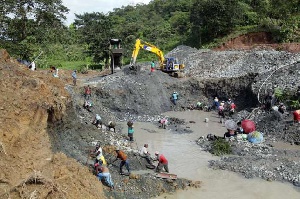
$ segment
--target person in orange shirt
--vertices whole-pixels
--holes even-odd
[[[116,150],[117,156],[115,160],[116,161],[117,159],[121,159],[121,162],[119,167],[120,171],[121,176],[122,175],[124,174],[122,168],[125,164],[126,170],[127,168],[129,175],[130,173],[129,163],[127,157],[127,156],[124,152],[124,151],[117,149]]]

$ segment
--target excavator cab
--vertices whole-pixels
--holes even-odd
[[[172,57],[168,58],[165,58],[163,65],[163,71],[166,72],[175,72],[180,71],[184,69],[184,65],[183,64],[179,64],[177,59],[176,59]]]

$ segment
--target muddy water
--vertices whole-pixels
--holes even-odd
[[[169,167],[170,173],[174,173],[183,178],[202,181],[202,187],[199,189],[191,189],[183,191],[179,191],[171,195],[164,195],[157,198],[158,199],[166,198],[205,199],[209,198],[214,199],[240,198],[247,199],[275,199],[279,198],[300,199],[300,192],[291,185],[278,182],[269,182],[259,179],[247,179],[232,172],[219,170],[213,170],[208,168],[208,161],[217,158],[208,153],[202,151],[194,142],[201,136],[205,136],[209,133],[222,136],[226,130],[220,123],[215,113],[208,113],[200,111],[187,111],[185,112],[173,112],[165,113],[169,116],[185,119],[187,123],[186,127],[192,130],[193,133],[180,134],[172,130],[158,128],[158,124],[144,123],[135,123],[135,138],[138,146],[142,146],[144,143],[148,143],[150,152],[158,151],[166,156],[169,161]],[[205,118],[209,118],[209,123],[204,122]],[[125,128],[123,133],[126,133],[126,124],[123,124]],[[188,123],[193,120],[196,123]]]

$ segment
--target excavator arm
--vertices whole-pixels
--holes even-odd
[[[140,49],[143,49],[151,52],[157,55],[159,59],[160,65],[160,70],[167,73],[171,73],[171,76],[178,77],[182,77],[184,73],[180,73],[184,70],[184,64],[179,64],[177,60],[178,59],[172,58],[174,57],[165,58],[162,51],[155,46],[151,44],[146,42],[139,39],[137,39],[135,44],[130,63],[130,69],[133,70],[138,71],[138,67],[136,65],[136,60]]]
[[[137,39],[135,44],[131,59],[130,64],[131,67],[133,67],[135,66],[137,57],[140,49],[143,49],[151,52],[157,55],[159,59],[160,65],[160,66],[164,66],[163,65],[165,59],[162,51],[155,46],[151,44],[146,42],[139,39]]]

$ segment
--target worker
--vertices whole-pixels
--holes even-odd
[[[92,107],[92,103],[90,101],[86,100],[85,101],[83,107],[90,112],[91,112],[91,109],[90,108]]]
[[[214,106],[215,110],[218,110],[219,108],[219,104],[220,106],[219,102],[218,97],[215,97],[214,100]]]
[[[111,175],[108,168],[107,167],[102,165],[98,163],[95,163],[94,165],[97,177],[98,177],[99,181],[104,181],[109,187],[114,188],[114,184],[112,180]]]
[[[227,120],[225,123],[225,127],[227,128],[227,132],[224,133],[224,139],[236,136],[237,134],[237,132],[236,131],[238,126],[237,126],[236,122],[235,122],[232,120]]]
[[[89,100],[91,96],[91,89],[89,85],[86,87],[85,88],[85,93],[84,93],[86,101],[87,100]]]
[[[300,110],[296,110],[293,112],[294,122],[295,123],[300,123]]]
[[[100,118],[99,114],[96,114],[94,121],[92,122],[98,129],[102,128],[102,124],[101,117]]]
[[[240,134],[243,134],[244,132],[243,128],[241,126],[241,121],[237,122],[237,128],[236,132]]]
[[[157,151],[155,152],[156,160],[157,162],[158,160],[158,164],[156,168],[156,172],[161,172],[162,170],[163,167],[165,171],[165,172],[169,173],[168,165],[168,161],[163,154],[159,154],[159,152]]]
[[[115,133],[116,130],[115,129],[116,123],[112,121],[109,121],[108,124],[109,131],[112,127]]]
[[[77,75],[76,72],[78,71],[74,70],[72,74],[73,81],[73,85],[76,86]]]
[[[150,75],[151,73],[152,75],[152,71],[153,73],[155,69],[155,64],[153,60],[151,63]]]
[[[266,111],[270,111],[273,105],[274,98],[272,92],[270,92],[265,96],[264,101],[265,99],[265,109]]]
[[[122,168],[125,164],[126,170],[127,168],[129,175],[130,173],[129,163],[127,157],[128,156],[124,153],[125,152],[119,149],[116,149],[116,151],[117,155],[115,160],[113,161],[114,163],[117,159],[121,159],[120,165],[119,167],[121,176],[122,175],[124,174]]]
[[[224,107],[220,105],[218,108],[218,114],[220,119],[220,123],[224,124],[223,123],[225,118]]]
[[[230,105],[231,105],[232,101],[230,98],[227,100],[227,104]]]
[[[176,105],[176,101],[178,100],[178,96],[179,94],[175,91],[174,91],[171,98],[174,105]]]
[[[168,122],[167,118],[162,118],[164,119],[159,120],[159,124],[160,123],[162,128],[166,129],[166,126]]]
[[[282,103],[280,103],[278,109],[278,110],[281,114],[285,114],[284,113],[286,110],[286,106]]]
[[[230,107],[229,115],[230,113],[231,117],[235,112],[236,106],[234,102],[231,102]]]
[[[134,132],[134,128],[133,123],[134,122],[130,121],[127,123],[128,127],[128,136],[130,141],[134,141],[133,136]]]
[[[151,165],[153,165],[151,156],[148,150],[148,144],[143,144],[145,145],[141,148],[140,152],[140,156],[146,159],[147,163]]]
[[[231,129],[227,129],[227,132],[224,133],[224,139],[232,137],[235,137],[237,134],[236,130]]]
[[[203,104],[201,102],[197,102],[196,105],[197,110],[202,110],[203,108]]]
[[[101,165],[107,165],[107,163],[103,155],[102,148],[99,144],[97,144],[95,150],[91,152],[91,156],[94,157],[95,157],[95,163],[99,162]]]

